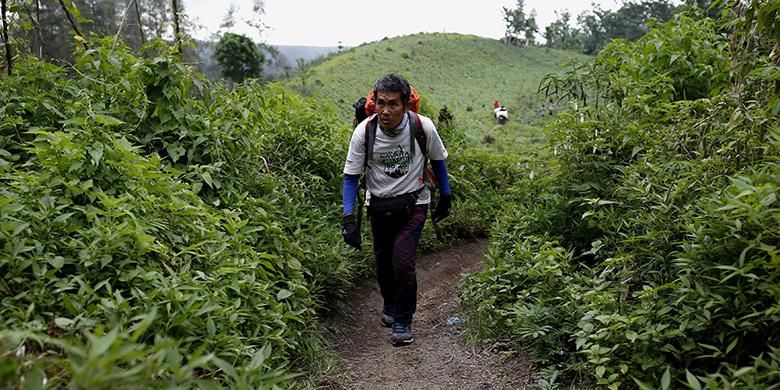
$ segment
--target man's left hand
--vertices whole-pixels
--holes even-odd
[[[432,215],[432,221],[435,223],[440,221],[449,216],[451,209],[451,195],[441,195],[435,210]]]
[[[342,235],[345,242],[349,245],[357,249],[361,249],[361,236],[359,228],[354,216],[351,214],[343,216]]]

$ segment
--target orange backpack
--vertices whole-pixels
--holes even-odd
[[[419,112],[420,100],[419,94],[415,88],[410,86],[411,91],[410,96],[408,107],[409,110],[415,112]],[[364,108],[365,110],[366,117],[371,116],[375,111],[376,106],[374,98],[374,90],[372,89],[367,96]]]

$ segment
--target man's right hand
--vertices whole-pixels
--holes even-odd
[[[343,217],[342,231],[341,232],[345,243],[357,249],[361,249],[361,237],[357,222],[353,214],[348,214]]]

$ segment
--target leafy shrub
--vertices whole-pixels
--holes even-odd
[[[447,164],[450,176],[450,184],[454,190],[455,203],[452,216],[442,222],[445,231],[456,237],[485,237],[499,214],[502,205],[507,203],[504,199],[507,190],[523,176],[527,174],[526,167],[517,163],[516,157],[508,154],[498,154],[470,148],[451,149]]]
[[[222,385],[243,388],[289,386],[313,338],[315,311],[345,294],[361,262],[343,246],[332,245],[338,234],[339,179],[346,133],[320,101],[299,99],[278,87],[263,88],[251,83],[230,90],[206,83],[182,64],[171,49],[157,41],[146,46],[147,58],[138,58],[109,39],[80,54],[71,74],[29,58],[20,61],[17,75],[0,80],[0,181],[0,272],[4,275],[0,291],[0,381],[6,385],[40,386],[45,379],[52,386],[108,387],[120,380],[130,387],[195,386]]]
[[[773,388],[778,381],[779,318],[777,313],[778,269],[777,199],[780,153],[777,114],[779,99],[771,48],[780,42],[769,25],[776,25],[777,8],[764,0],[734,8],[721,36],[712,22],[679,15],[668,24],[660,24],[634,44],[617,40],[600,53],[594,64],[576,65],[568,75],[547,78],[547,90],[570,99],[570,109],[552,124],[553,149],[558,163],[550,178],[538,184],[528,178],[518,183],[516,211],[501,215],[493,233],[497,239],[489,251],[490,267],[464,284],[463,299],[474,315],[477,335],[509,339],[516,348],[528,346],[540,364],[601,387]]]

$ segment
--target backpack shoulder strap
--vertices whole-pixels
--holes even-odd
[[[373,158],[373,152],[376,136],[376,132],[378,124],[378,118],[375,114],[365,125],[364,142],[365,150],[364,167],[364,171],[368,166],[368,161]]]
[[[425,132],[419,115],[415,111],[410,111],[409,113],[411,141],[411,153],[414,154],[414,144],[416,143],[422,151],[424,160],[423,167],[423,180],[434,186],[437,184],[434,174],[428,166],[427,136]]]
[[[410,150],[412,154],[414,154],[415,146],[414,148],[415,141],[419,146],[425,158],[427,159],[427,136],[424,131],[421,120],[418,114],[413,111],[409,111],[410,129],[411,140],[410,141]]]
[[[427,136],[424,131],[419,115],[415,112],[409,110],[410,130],[410,148],[411,154],[414,154],[415,148],[415,143],[418,144],[425,158],[427,159]],[[368,162],[373,158],[373,150],[375,142],[378,123],[378,118],[375,114],[365,125],[364,141],[365,149],[364,168],[368,166]]]

